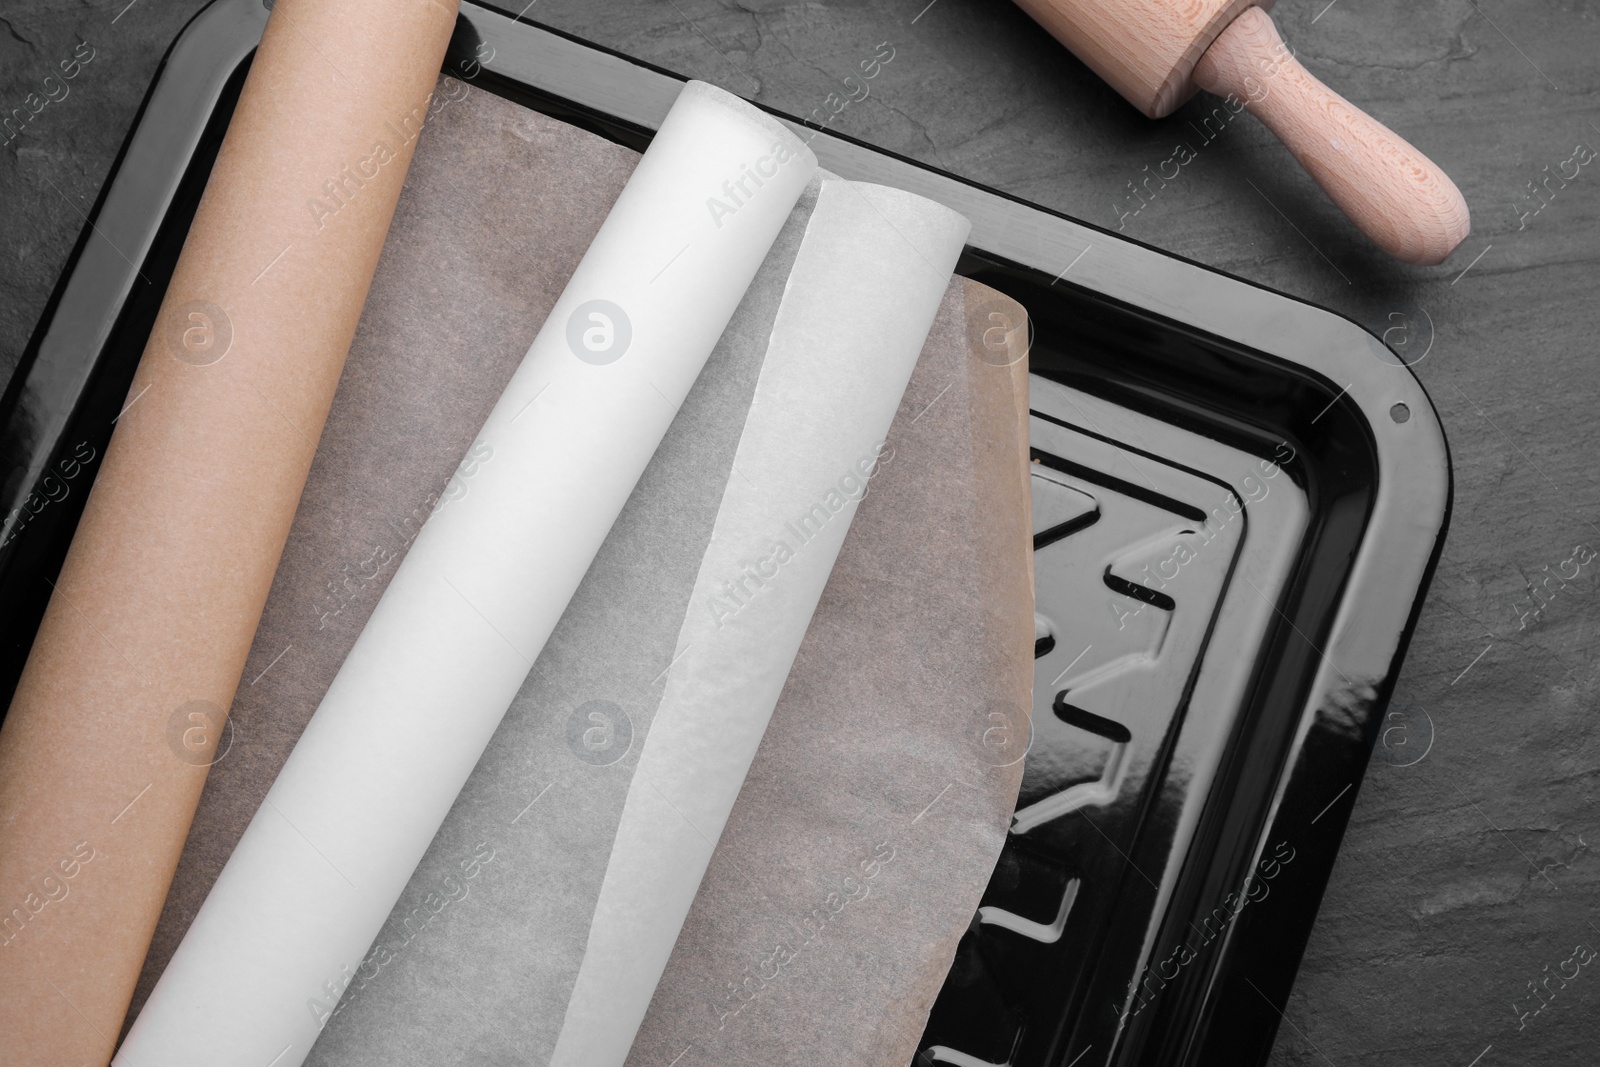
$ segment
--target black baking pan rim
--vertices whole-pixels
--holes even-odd
[[[974,233],[960,272],[1022,297],[1030,285],[1049,294],[1022,300],[1043,319],[1058,300],[1085,315],[1149,323],[1173,344],[1109,368],[1082,351],[1057,360],[1041,345],[1034,372],[1146,410],[1264,456],[1280,441],[1295,451],[1284,469],[1306,489],[1314,514],[1338,509],[1342,525],[1308,531],[1301,572],[1275,608],[1283,622],[1263,659],[1260,703],[1297,707],[1274,731],[1235,752],[1236,787],[1208,818],[1232,843],[1185,883],[1197,911],[1242,877],[1266,842],[1293,836],[1310,860],[1296,865],[1298,907],[1244,913],[1216,966],[1122,1036],[1115,1063],[1259,1063],[1268,1053],[1384,708],[1442,546],[1452,495],[1448,450],[1434,408],[1414,376],[1375,337],[1341,316],[1074,219],[768,110],[809,136],[824,165],[851,178],[888,181],[943,200],[974,217]],[[265,16],[261,0],[218,0],[191,20],[164,61],[0,406],[5,466],[0,601],[42,609],[89,483],[80,475],[59,501],[51,494],[18,535],[16,518],[37,495],[43,475],[79,448],[101,451],[133,368],[103,366],[107,349],[147,332]],[[544,42],[678,84],[681,76],[478,4],[466,3],[445,69],[492,89],[637,148],[649,139],[651,111],[617,115],[555,92],[536,92],[517,76],[516,58],[483,55],[515,25]],[[1218,419],[1223,397],[1197,401],[1193,389],[1222,389],[1268,367],[1281,392],[1250,411]],[[151,108],[176,103],[198,121],[150,168]],[[160,226],[110,252],[119,213],[139,184],[144,204],[159,206]],[[37,619],[30,609],[17,614],[27,633],[9,637],[3,687],[8,699]],[[1311,558],[1346,557],[1308,597]],[[97,302],[114,320],[86,324],[76,318]],[[1276,655],[1279,692],[1267,695],[1266,662]],[[1006,211],[1025,212],[1032,225],[1006,230]],[[1294,642],[1306,644],[1298,668],[1284,669]],[[1400,425],[1389,414],[1404,404],[1411,418]]]

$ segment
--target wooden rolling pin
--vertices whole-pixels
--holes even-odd
[[[1471,222],[1465,201],[1449,177],[1414,147],[1321,83],[1288,54],[1266,9],[1272,0],[1016,0],[1020,6],[1145,114],[1156,119],[1170,114],[1200,88],[1237,99],[1273,131],[1341,210],[1381,248],[1402,261],[1430,265],[1442,262],[1468,234]]]

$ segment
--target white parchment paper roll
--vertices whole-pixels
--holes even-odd
[[[523,681],[816,166],[811,152],[774,120],[709,85],[690,83],[663,124],[435,511],[424,527],[125,1041],[116,1062],[129,1067],[292,1067],[303,1061],[321,1025],[305,1003],[347,985]]]
[[[965,219],[936,203],[895,189],[824,179],[786,286],[723,498],[678,637],[676,655],[628,792],[551,1067],[622,1067],[831,573],[867,477],[871,474],[970,227]]]
[[[549,1064],[565,1020],[632,780],[673,673],[684,666],[682,634],[691,613],[725,621],[792,582],[794,557],[821,551],[820,567],[835,568],[822,527],[860,526],[856,504],[924,464],[916,479],[954,505],[944,537],[967,549],[957,516],[970,514],[966,427],[912,461],[894,457],[892,443],[864,436],[862,452],[840,458],[904,387],[904,347],[878,343],[887,332],[915,345],[928,323],[898,303],[947,270],[949,228],[965,228],[940,206],[884,190],[854,188],[820,171],[793,211],[508,712],[348,989],[331,988],[307,1007],[326,1022],[305,1067],[427,1067],[464,1059],[483,1064]],[[943,341],[924,349],[916,372],[938,380],[908,414],[902,399],[897,417],[951,435],[941,395],[963,414],[968,408],[945,353],[966,368],[970,330],[956,284],[945,289]],[[816,635],[815,595],[801,587],[760,624],[783,638],[794,626]],[[834,658],[838,686],[880,692],[885,683],[845,657]],[[771,672],[772,660],[730,655],[715,662],[736,692],[746,671]],[[888,533],[904,553],[920,558],[941,533],[918,529]],[[684,1024],[716,1026],[723,993],[719,987]],[[707,600],[703,570],[723,564],[732,552],[743,568],[723,574]],[[965,591],[978,568],[958,562],[939,584]],[[915,628],[873,625],[876,638],[916,642]],[[952,925],[950,945],[976,904],[928,921]],[[840,301],[816,280],[824,264],[848,295]],[[1031,609],[1021,626],[1024,678],[1032,652]],[[830,780],[824,766],[795,769],[813,782]],[[812,662],[810,689],[830,669]],[[977,621],[940,628],[970,635]],[[819,868],[789,878],[810,885]],[[835,628],[864,622],[854,611]],[[986,872],[973,875],[973,902]],[[683,1050],[681,1039],[656,1067]]]

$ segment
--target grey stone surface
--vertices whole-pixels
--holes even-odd
[[[1580,941],[1600,949],[1600,829],[1593,809],[1600,745],[1594,718],[1600,602],[1597,559],[1522,627],[1518,603],[1584,541],[1600,549],[1596,337],[1600,332],[1600,167],[1588,166],[1519,229],[1525,183],[1555,171],[1579,143],[1600,149],[1600,7],[1590,0],[1281,1],[1274,13],[1286,39],[1312,71],[1427,152],[1457,180],[1474,212],[1475,232],[1449,263],[1432,269],[1396,265],[1366,245],[1261,126],[1239,118],[1136,215],[1123,220],[1124,234],[1334,309],[1407,346],[1450,434],[1456,472],[1455,520],[1395,695],[1411,745],[1433,740],[1425,758],[1376,761],[1368,774],[1279,1036],[1273,1064],[1397,1064],[1446,1067],[1600,1063],[1600,973],[1560,978]],[[804,4],[776,0],[534,0],[529,17],[792,112],[809,113],[886,40],[895,57],[834,123],[841,131],[1111,229],[1130,206],[1126,184],[1168,158],[1202,108],[1194,103],[1161,122],[1146,121],[1006,2],[989,0],[879,0]],[[46,301],[166,46],[201,3],[197,0],[5,0],[0,9],[0,115],[19,105],[84,40],[96,56],[0,155],[0,374],[8,375]],[[1543,1011],[1528,985],[1549,978]]]

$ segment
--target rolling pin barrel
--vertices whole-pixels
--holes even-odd
[[[1191,75],[1196,63],[1219,34],[1257,0],[1016,0],[1025,11],[1150,119],[1165,117],[1193,96],[1195,89]]]

